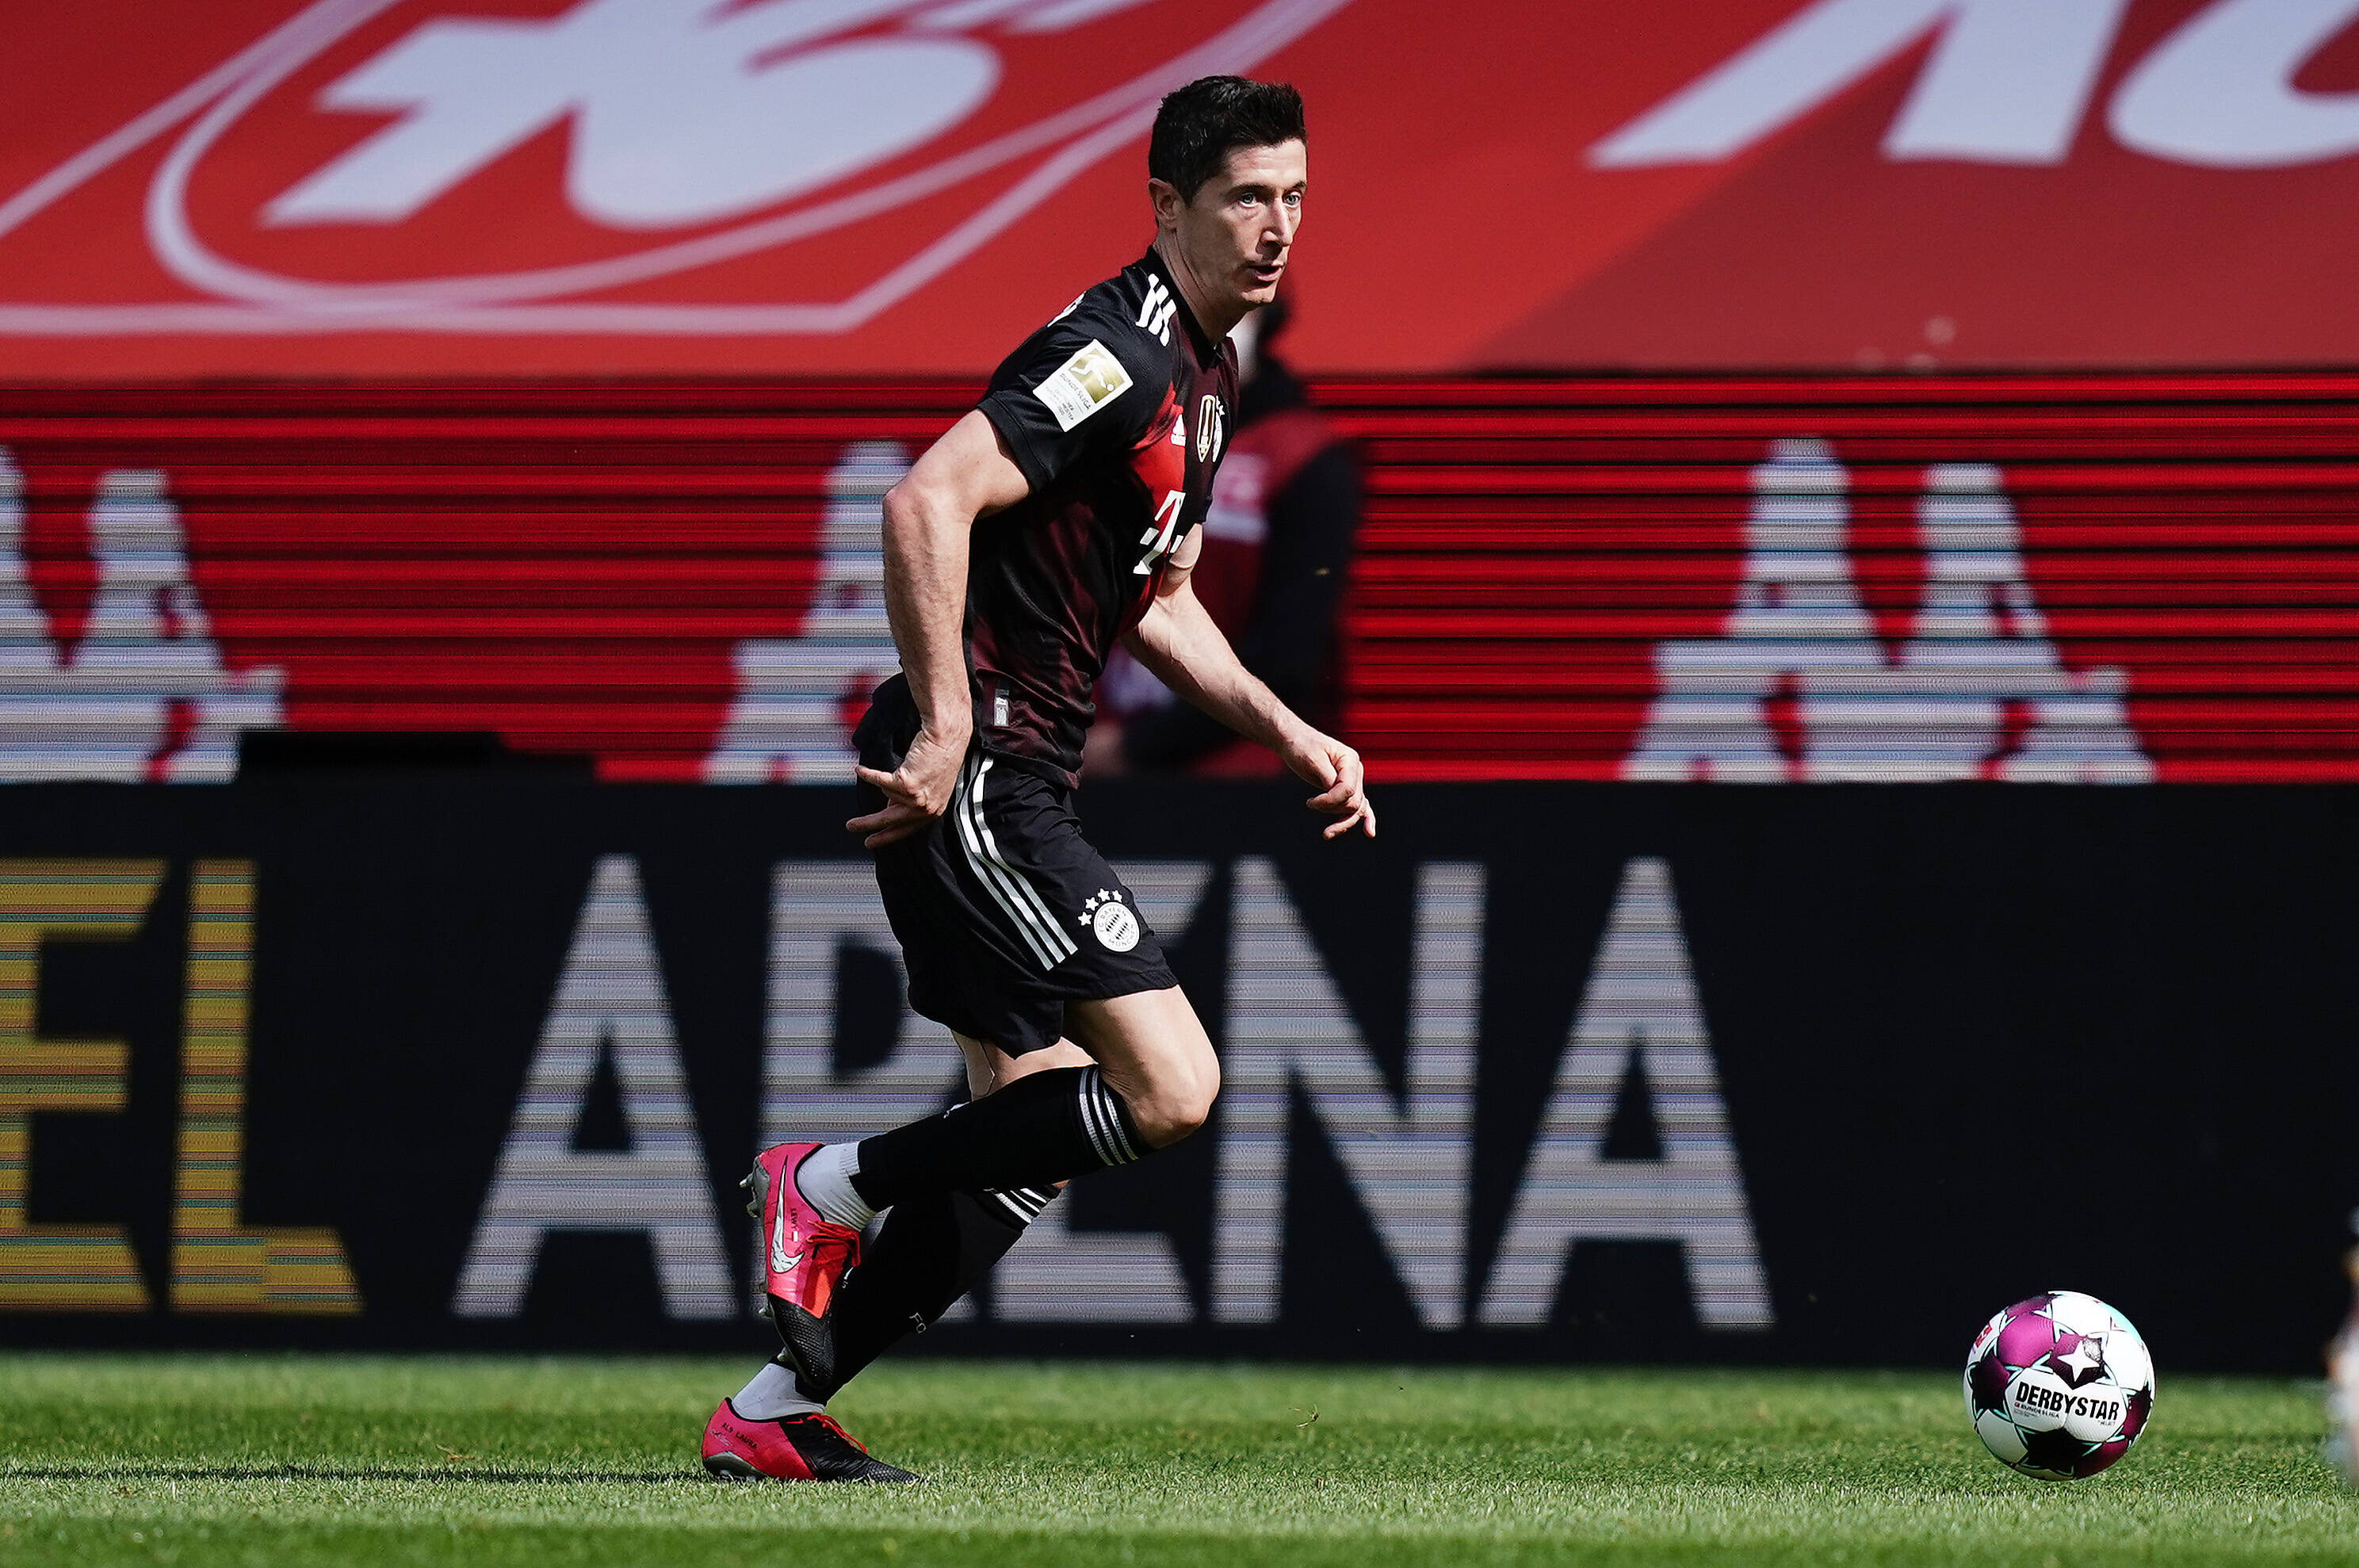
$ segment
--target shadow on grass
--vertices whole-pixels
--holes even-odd
[[[511,1486],[572,1485],[585,1483],[714,1484],[698,1469],[549,1469],[452,1465],[408,1466],[283,1464],[116,1464],[105,1465],[0,1466],[0,1479],[68,1481],[236,1481],[287,1480],[414,1482],[448,1481]]]

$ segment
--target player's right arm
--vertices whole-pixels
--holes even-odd
[[[889,772],[859,766],[855,776],[886,794],[884,810],[846,822],[873,849],[918,833],[946,810],[973,735],[973,710],[962,636],[971,532],[977,518],[1014,505],[1028,495],[1030,485],[988,417],[975,409],[952,425],[886,495],[883,507],[885,593],[893,637],[922,723],[898,768]]]
[[[1337,819],[1327,825],[1321,836],[1332,840],[1357,826],[1372,839],[1376,833],[1375,811],[1367,798],[1363,764],[1354,749],[1305,723],[1244,666],[1218,626],[1193,593],[1190,580],[1205,536],[1193,529],[1170,560],[1145,616],[1125,637],[1125,647],[1173,691],[1227,727],[1271,749],[1298,777],[1321,789],[1306,803],[1313,810]]]
[[[999,367],[982,403],[946,432],[887,495],[884,510],[886,604],[897,648],[921,719],[921,729],[899,768],[889,774],[861,767],[856,776],[886,794],[886,809],[846,823],[873,848],[919,833],[946,811],[973,735],[972,695],[963,637],[971,529],[977,518],[1013,506],[1093,452],[1126,451],[1145,431],[1156,406],[1145,391],[1165,350],[1122,314],[1078,302],[1028,340]]]

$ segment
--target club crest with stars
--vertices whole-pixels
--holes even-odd
[[[1111,952],[1127,953],[1136,947],[1144,929],[1139,920],[1127,904],[1124,889],[1101,889],[1085,901],[1078,921],[1090,927],[1100,944]]]

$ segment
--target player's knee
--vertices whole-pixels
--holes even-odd
[[[1151,1147],[1159,1149],[1180,1141],[1198,1130],[1207,1119],[1220,1087],[1218,1062],[1209,1051],[1200,1059],[1172,1064],[1130,1110],[1140,1133]]]

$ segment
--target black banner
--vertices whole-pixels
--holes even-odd
[[[1223,1056],[1224,1095],[1210,1127],[1166,1155],[1078,1181],[929,1349],[1049,1353],[1950,1362],[1993,1309],[2046,1288],[2100,1294],[2140,1324],[2163,1367],[2307,1371],[2347,1300],[2336,1261],[2359,1190],[2352,795],[2305,789],[1438,787],[1384,790],[1382,840],[1322,845],[1290,787],[1120,784],[1086,791],[1083,818],[1134,888]],[[905,1013],[897,957],[838,789],[619,787],[538,779],[396,782],[312,779],[200,788],[19,787],[0,826],[0,1343],[747,1348],[768,1343],[749,1308],[752,1232],[734,1185],[762,1142],[873,1132],[947,1103],[959,1077],[944,1031]]]

